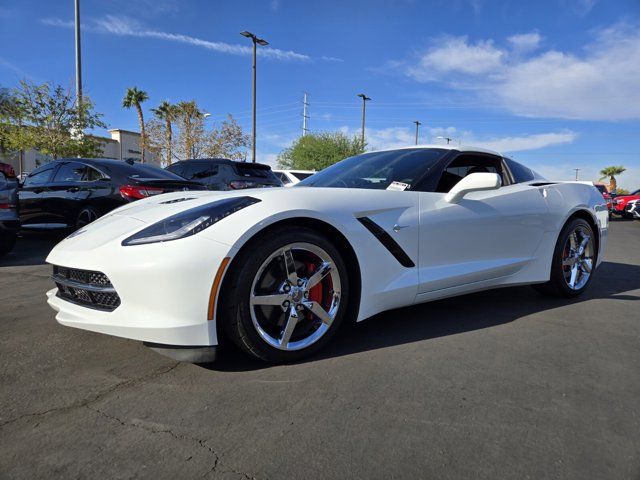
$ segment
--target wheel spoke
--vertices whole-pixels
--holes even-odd
[[[575,231],[569,236],[570,243],[570,247],[574,252],[577,248],[577,232]]]
[[[589,242],[591,237],[585,234],[582,241],[579,246],[578,249],[578,250],[580,254],[582,253]]]
[[[562,266],[569,266],[569,267],[573,266],[576,262],[576,261],[575,257],[568,257],[562,261]]]
[[[333,267],[330,262],[323,262],[319,269],[308,279],[307,284],[307,290],[312,288],[322,281],[325,276],[328,275]]]
[[[577,280],[578,270],[578,265],[576,262],[571,269],[571,275],[569,283],[570,288],[574,288]]]
[[[591,273],[592,269],[592,260],[587,258],[581,260],[581,264],[583,268],[584,271],[588,273]]]
[[[333,322],[333,318],[329,314],[329,313],[324,310],[320,304],[314,301],[304,301],[303,305],[319,318],[322,322],[328,326]]]
[[[267,295],[251,296],[251,305],[282,305],[288,298],[288,294],[275,294],[271,295]]]
[[[289,313],[284,330],[283,329],[282,335],[279,341],[281,347],[286,347],[288,344],[297,324],[299,319],[298,314],[294,305],[290,305]]]
[[[283,250],[283,254],[284,262],[286,270],[287,277],[290,283],[294,285],[297,284],[298,278],[297,272],[296,270],[295,263],[291,249]]]

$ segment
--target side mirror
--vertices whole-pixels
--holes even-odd
[[[457,203],[467,194],[471,192],[478,191],[493,190],[498,189],[501,185],[501,179],[499,175],[495,173],[472,173],[461,180],[446,194],[445,201],[449,203]]]

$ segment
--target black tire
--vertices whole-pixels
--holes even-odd
[[[245,352],[264,361],[271,363],[284,363],[296,361],[315,353],[324,347],[336,333],[342,323],[349,301],[349,282],[346,265],[339,251],[329,239],[309,228],[303,227],[284,227],[269,231],[266,238],[262,237],[253,239],[233,262],[225,277],[221,292],[218,319],[226,336]],[[320,248],[330,256],[337,270],[341,290],[340,299],[334,319],[324,334],[312,344],[299,350],[283,350],[270,345],[259,333],[253,321],[250,301],[254,280],[258,277],[261,266],[276,252],[286,246],[295,243],[306,243]]]
[[[87,207],[82,208],[77,216],[75,228],[77,230],[96,220],[100,216],[98,211],[94,208],[90,206],[85,206]]]
[[[16,237],[17,237],[15,233],[8,234],[4,234],[0,235],[0,256],[6,255],[8,253],[12,250],[14,246],[16,241]]]
[[[592,281],[597,260],[597,252],[595,238],[593,230],[589,223],[582,219],[577,218],[568,222],[562,230],[559,236],[554,250],[550,275],[550,279],[547,283],[532,285],[533,288],[542,293],[558,297],[569,298],[573,298],[582,294],[588,287]],[[594,240],[593,245],[593,249],[592,270],[585,284],[580,289],[574,289],[570,288],[566,280],[562,265],[565,246],[569,237],[577,228],[582,228]]]

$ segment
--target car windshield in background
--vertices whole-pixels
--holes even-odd
[[[126,175],[131,178],[160,179],[180,180],[184,180],[184,178],[168,171],[152,165],[140,164],[137,163],[133,165],[128,164],[123,162],[123,165],[119,165],[118,168]]]
[[[608,193],[604,185],[595,185],[595,186],[600,192],[604,194],[604,193]]]
[[[383,189],[387,189],[394,182],[399,182],[399,188],[408,190],[420,180],[430,168],[449,151],[442,149],[400,149],[397,150],[367,153],[345,159],[319,172],[297,184],[296,186],[342,188]],[[400,184],[407,184],[406,188]]]
[[[291,174],[299,180],[301,181],[313,175],[315,173],[310,173],[294,172],[290,172]]]

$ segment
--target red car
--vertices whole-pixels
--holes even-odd
[[[614,206],[614,202],[613,198],[610,194],[607,187],[604,184],[600,183],[594,183],[594,185],[600,192],[605,200],[608,209],[610,213],[613,211]]]
[[[623,216],[629,216],[625,210],[627,204],[631,201],[640,199],[640,189],[639,189],[628,195],[621,195],[616,197],[613,202],[613,213]]]

